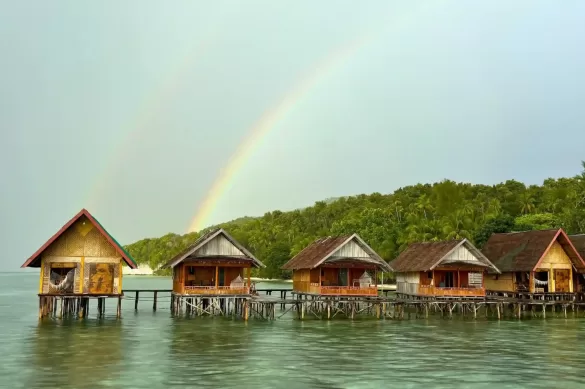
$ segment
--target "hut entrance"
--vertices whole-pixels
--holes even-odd
[[[218,286],[222,287],[225,286],[225,268],[221,267],[219,267],[218,270]]]
[[[106,263],[90,263],[89,266],[89,294],[113,294],[114,269],[114,264]]]
[[[73,293],[74,280],[75,274],[75,263],[52,263],[50,269],[49,285],[49,289],[50,293]]]
[[[570,270],[566,269],[554,269],[555,285],[555,292],[563,292],[567,293],[570,292]]]
[[[338,285],[341,286],[348,286],[348,269],[344,268],[340,268],[338,272]]]
[[[534,286],[535,288],[534,292],[537,293],[548,293],[549,291],[549,273],[546,271],[535,272]]]
[[[455,280],[454,272],[449,271],[444,273],[444,285],[439,285],[441,286],[449,288],[451,288],[455,287],[454,278]]]

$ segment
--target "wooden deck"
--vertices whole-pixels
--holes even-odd
[[[290,289],[274,289],[264,288],[256,290],[256,295],[179,295],[168,289],[157,289],[123,290],[123,296],[117,296],[116,317],[121,318],[122,300],[133,300],[134,309],[138,310],[139,295],[142,302],[151,303],[153,311],[170,309],[172,316],[182,316],[219,315],[270,320],[278,319],[289,313],[296,313],[300,319],[308,318],[331,319],[339,315],[350,318],[360,315],[370,315],[379,318],[400,319],[413,317],[417,318],[428,317],[432,313],[450,317],[455,314],[477,318],[481,317],[499,319],[505,318],[548,317],[583,317],[585,305],[585,295],[581,293],[567,294],[556,293],[554,299],[529,298],[528,296],[468,296],[464,295],[456,296],[413,296],[400,294],[388,296],[382,294],[368,295],[311,294],[304,292],[294,292]],[[66,316],[88,317],[90,298],[64,295],[56,296],[40,295],[40,317],[53,316],[59,318]],[[96,296],[98,317],[104,317],[106,298]],[[279,305],[281,313],[276,315]]]
[[[430,285],[419,285],[418,290],[418,294],[423,296],[452,297],[483,297],[486,293],[485,288],[473,288],[441,287],[437,287]]]
[[[364,286],[321,286],[319,283],[303,281],[297,281],[293,283],[292,293],[329,296],[378,296],[378,288],[376,285]]]
[[[245,295],[250,294],[250,288],[246,286],[242,287],[220,286],[217,287],[213,286],[184,286],[184,294],[189,295]]]

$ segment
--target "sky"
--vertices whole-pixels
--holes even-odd
[[[491,185],[511,178],[535,185],[550,177],[572,176],[579,173],[585,139],[585,50],[585,1],[456,1],[324,0],[172,1],[0,1],[0,242],[3,252],[0,269],[15,269],[76,213],[85,206],[121,243],[191,230],[195,216],[206,206],[203,225],[307,206],[326,198],[372,192],[390,193],[401,186],[448,179]]]

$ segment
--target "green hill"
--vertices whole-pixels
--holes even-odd
[[[568,233],[585,233],[585,161],[582,174],[572,178],[547,179],[540,185],[527,186],[513,179],[496,185],[477,185],[446,180],[433,184],[419,184],[398,189],[392,194],[373,193],[316,202],[313,206],[288,212],[272,211],[261,217],[244,217],[219,225],[227,230],[268,266],[260,271],[258,276],[276,278],[289,276],[280,270],[280,266],[317,237],[358,232],[385,260],[391,260],[411,242],[463,238],[468,238],[480,247],[493,232],[564,227]],[[125,247],[139,263],[147,263],[154,269],[197,239],[201,232],[182,235],[170,234],[154,239],[144,239]]]

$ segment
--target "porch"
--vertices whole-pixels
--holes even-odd
[[[375,296],[378,294],[376,278],[377,274],[376,269],[336,267],[321,267],[321,268],[301,270],[295,272],[293,276],[293,290],[298,292],[316,295],[343,296]]]
[[[378,293],[377,286],[373,285],[353,286],[321,286],[317,283],[310,283],[309,294],[328,295],[337,295],[360,296],[376,296]]]
[[[246,284],[241,285],[243,286],[236,286],[232,285],[228,286],[185,286],[182,294],[189,295],[243,295],[250,294],[250,286]]]
[[[582,291],[583,281],[582,275],[575,273],[570,267],[563,269],[554,268],[548,269],[539,268],[535,271],[529,272],[515,272],[510,275],[513,283],[513,291],[516,293],[528,293],[541,295],[571,293]]]
[[[185,264],[176,267],[173,274],[173,291],[178,294],[185,295],[205,295],[209,296],[244,295],[250,294],[251,290],[251,283],[250,278],[251,268],[239,266],[212,266],[200,264]]]
[[[436,287],[432,285],[419,285],[418,289],[416,294],[423,296],[454,297],[481,297],[485,296],[486,292],[484,287]]]

